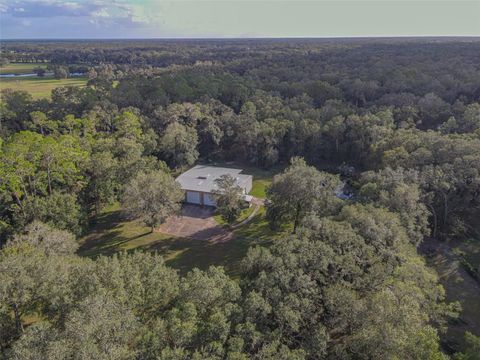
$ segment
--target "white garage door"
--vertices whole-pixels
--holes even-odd
[[[209,194],[204,193],[204,204],[210,206],[216,206],[216,203],[213,197]]]
[[[186,201],[187,203],[200,204],[200,193],[198,192],[187,191],[186,196]]]

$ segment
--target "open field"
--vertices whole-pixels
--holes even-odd
[[[18,91],[22,90],[30,93],[35,99],[42,98],[47,98],[51,96],[51,91],[55,88],[65,86],[78,86],[82,87],[86,85],[87,81],[87,78],[79,78],[79,77],[63,79],[55,79],[51,77],[25,77],[21,78],[0,78],[0,91],[9,88]]]
[[[0,67],[0,74],[26,74],[31,73],[33,72],[33,68],[40,67],[46,68],[48,64],[46,63],[10,63],[3,67]]]

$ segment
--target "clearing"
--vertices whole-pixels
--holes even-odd
[[[26,74],[33,73],[33,69],[37,67],[47,68],[48,64],[49,63],[10,63],[2,67],[0,67],[0,74]]]
[[[274,238],[282,235],[282,233],[272,231],[265,219],[265,211],[262,207],[249,223],[234,230],[234,235],[231,240],[223,242],[216,242],[180,237],[158,232],[151,233],[150,228],[145,226],[140,220],[127,220],[123,218],[121,209],[116,205],[107,209],[97,218],[97,222],[86,236],[80,239],[79,255],[95,258],[101,255],[110,255],[120,251],[131,251],[136,250],[155,251],[162,255],[168,265],[179,270],[183,274],[196,267],[206,269],[212,265],[223,266],[230,275],[235,276],[239,274],[240,268],[240,261],[246,254],[249,247],[260,244],[267,245]]]
[[[235,276],[239,274],[241,260],[247,253],[249,247],[256,245],[267,245],[277,238],[291,232],[291,226],[287,226],[280,231],[271,230],[265,216],[265,209],[262,205],[252,217],[253,206],[244,210],[238,220],[237,224],[251,216],[249,223],[242,224],[232,230],[225,229],[225,224],[219,215],[207,209],[202,212],[201,208],[196,207],[192,210],[189,206],[185,207],[182,218],[172,218],[153,233],[140,221],[123,219],[120,207],[116,205],[105,210],[99,217],[86,236],[81,239],[80,255],[91,257],[102,255],[110,255],[119,251],[130,251],[138,249],[149,251],[156,251],[164,257],[168,265],[177,269],[183,274],[196,267],[205,269],[212,265],[223,266],[230,275]],[[270,184],[274,174],[278,172],[280,168],[267,171],[252,167],[231,163],[221,163],[211,165],[243,168],[245,174],[252,174],[254,178],[251,194],[260,198],[264,197],[266,187]]]
[[[9,78],[0,78],[0,91],[9,88],[16,91],[28,91],[34,99],[45,98],[49,98],[53,89],[64,86],[71,86],[82,87],[86,86],[88,79],[84,77],[78,77],[63,79],[57,79],[50,77],[33,77]]]
[[[157,229],[158,232],[178,237],[186,237],[203,241],[209,241],[213,243],[222,243],[233,239],[233,233],[220,226],[214,218],[215,210],[210,207],[204,207],[193,205],[188,205],[184,204],[182,208],[181,216],[172,216],[163,224]]]

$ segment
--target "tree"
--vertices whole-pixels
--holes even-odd
[[[53,69],[53,71],[55,79],[64,79],[68,77],[69,75],[68,68],[67,68],[63,66],[55,66]]]
[[[465,337],[466,347],[465,351],[461,353],[456,353],[454,357],[455,360],[480,360],[480,337],[473,334],[467,331],[464,336]]]
[[[216,189],[212,192],[217,206],[217,210],[221,215],[223,219],[229,223],[233,223],[239,216],[242,208],[242,201],[241,196],[243,192],[241,187],[237,183],[236,179],[230,175],[223,175],[219,178],[215,180]]]
[[[35,112],[30,113],[31,121],[31,129],[35,131],[39,131],[42,136],[45,135],[49,134],[57,130],[58,125],[55,121],[49,120],[43,112],[37,111],[33,111]]]
[[[428,223],[429,214],[425,205],[423,202],[422,193],[420,189],[421,181],[419,172],[414,170],[405,170],[401,168],[394,170],[388,167],[377,172],[372,171],[363,173],[359,182],[360,188],[358,194],[358,198],[362,201],[371,203],[388,208],[390,211],[398,213],[412,243],[416,245],[420,243],[430,233]]]
[[[160,171],[154,171],[147,173],[140,173],[125,187],[122,199],[123,206],[128,215],[135,218],[141,218],[147,226],[151,227],[152,233],[155,227],[163,223],[167,218],[180,210],[180,202],[184,199],[184,194],[179,184],[167,173]]]
[[[46,72],[45,68],[40,66],[36,66],[38,67],[33,68],[34,73],[36,73],[38,77],[44,77],[44,76]]]
[[[267,216],[272,226],[276,226],[280,223],[286,221],[293,221],[293,231],[295,231],[307,214],[312,213],[327,215],[335,211],[340,200],[336,198],[334,192],[340,183],[338,178],[330,174],[321,172],[310,166],[301,158],[292,158],[290,162],[290,166],[281,174],[274,177],[273,182],[267,191],[267,196],[269,203],[267,210]]]
[[[237,328],[238,333],[242,333],[246,348],[250,346],[254,355],[262,347],[277,342],[289,348],[305,351],[307,358],[323,358],[329,356],[336,358],[417,358],[444,359],[440,350],[437,332],[430,324],[456,308],[444,303],[445,292],[438,285],[438,278],[415,253],[415,248],[409,241],[397,215],[384,209],[356,204],[344,207],[338,216],[324,218],[309,216],[295,234],[277,239],[272,246],[251,248],[243,262],[242,287],[244,294],[242,323]]]
[[[90,158],[90,164],[88,173],[89,175],[88,193],[90,199],[93,204],[95,215],[98,215],[104,206],[109,203],[114,199],[115,192],[119,187],[119,182],[116,177],[119,165],[117,159],[113,157],[111,152],[107,151],[99,151],[92,154]]]
[[[194,127],[183,125],[179,123],[172,123],[166,127],[163,137],[160,140],[159,149],[164,156],[166,160],[170,165],[175,167],[182,166],[190,166],[197,160],[198,156],[197,146],[198,140],[197,132]]]
[[[22,209],[20,209],[13,214],[13,218],[17,226],[23,226],[35,220],[43,222],[62,230],[67,230],[78,235],[81,231],[82,226],[85,220],[83,213],[76,194],[62,192],[55,190],[52,193],[45,196],[35,196],[24,200]]]
[[[133,350],[130,345],[135,337],[138,324],[133,314],[127,309],[116,303],[113,297],[105,295],[95,295],[87,298],[79,303],[76,309],[69,313],[66,319],[64,328],[60,329],[56,328],[50,324],[41,321],[28,328],[21,338],[15,344],[12,350],[12,359],[62,359],[69,358],[106,360],[113,359],[120,359],[124,360],[133,358]]]
[[[38,221],[35,221],[26,226],[23,233],[15,235],[11,241],[6,246],[14,246],[19,243],[28,244],[43,252],[48,256],[55,255],[73,255],[78,248],[78,244],[73,234],[64,230],[59,230]]]

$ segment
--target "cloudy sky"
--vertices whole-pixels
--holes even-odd
[[[362,0],[260,0],[254,1],[242,0],[79,0],[0,0],[0,35],[2,39],[17,38],[124,38],[201,37],[317,37],[340,36],[398,36],[421,35],[480,35],[480,0],[372,0],[368,1]]]

